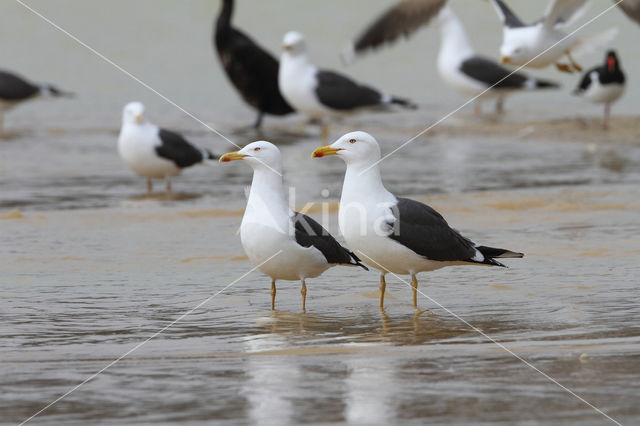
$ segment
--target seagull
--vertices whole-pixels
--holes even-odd
[[[293,211],[289,207],[282,176],[282,160],[280,150],[270,142],[258,141],[249,144],[239,151],[225,154],[218,161],[225,162],[242,160],[249,164],[254,170],[252,185],[240,229],[241,243],[250,261],[271,278],[271,309],[275,310],[276,280],[301,281],[302,311],[306,311],[306,278],[315,278],[331,267],[337,265],[358,266],[368,270],[354,253],[340,245],[323,227],[307,215]]]
[[[346,162],[346,170],[339,210],[339,226],[347,244],[370,266],[380,271],[380,308],[383,308],[386,284],[385,277],[387,273],[412,275],[413,305],[417,308],[417,273],[425,271],[432,271],[446,266],[465,265],[506,266],[494,259],[501,258],[522,258],[523,254],[504,249],[479,245],[467,238],[451,227],[439,213],[429,206],[414,200],[397,197],[383,186],[379,165],[381,153],[377,140],[369,134],[361,131],[356,131],[344,135],[332,144],[318,148],[312,154],[313,158],[336,155]]]
[[[509,8],[502,0],[491,0],[494,7],[503,24],[503,40],[500,50],[503,63],[534,68],[544,68],[554,63],[559,71],[570,73],[576,71],[581,72],[583,68],[575,62],[573,56],[579,56],[598,46],[605,44],[612,40],[617,34],[617,29],[613,28],[598,34],[585,37],[579,37],[566,33],[562,29],[576,20],[583,13],[590,0],[551,0],[542,19],[528,25],[523,23]],[[568,60],[569,64],[560,62],[564,55]]]
[[[611,50],[607,52],[604,64],[592,68],[586,71],[574,93],[582,96],[588,100],[595,103],[605,103],[605,108],[603,126],[604,129],[608,129],[609,125],[610,111],[611,104],[619,99],[623,94],[625,87],[625,76],[620,66],[620,62],[616,55],[615,51]]]
[[[409,108],[416,108],[410,101],[385,94],[371,87],[357,83],[349,78],[332,71],[318,69],[308,58],[306,41],[303,35],[297,32],[291,31],[284,35],[283,46],[284,50],[281,57],[281,64],[278,77],[279,87],[284,97],[296,110],[305,114],[312,119],[322,122],[328,118],[343,117],[364,109],[378,109],[394,104]],[[328,135],[328,129],[325,122],[323,126],[323,139],[326,143]]]
[[[557,83],[536,79],[507,69],[489,59],[477,55],[471,46],[461,22],[450,8],[444,7],[440,13],[438,20],[442,31],[440,51],[438,57],[438,69],[440,76],[445,83],[455,90],[467,95],[480,97],[476,100],[476,115],[482,111],[480,103],[483,98],[497,98],[496,107],[496,112],[502,113],[505,96],[516,91],[533,90],[558,87]]]
[[[281,116],[294,112],[290,105],[283,98],[278,87],[278,73],[279,65],[277,59],[258,45],[244,33],[232,27],[231,20],[234,4],[234,0],[223,0],[221,10],[217,20],[214,32],[214,43],[220,60],[227,75],[246,103],[258,111],[258,115],[254,125],[256,129],[261,126],[264,114],[276,115]]]
[[[38,84],[30,82],[18,75],[4,70],[0,70],[0,135],[3,134],[3,113],[13,108],[23,102],[38,97],[73,97],[72,93],[61,90],[50,84]]]
[[[386,44],[390,44],[402,37],[407,38],[424,26],[430,23],[433,18],[437,16],[441,9],[447,4],[447,0],[400,0],[380,15],[370,24],[351,42],[341,51],[341,59],[346,64],[353,62],[357,57],[371,50],[379,48]],[[640,0],[625,0],[621,2],[613,0],[630,18],[640,23]],[[567,0],[558,0],[563,3]],[[567,4],[574,1],[568,0]]]
[[[121,158],[130,169],[139,175],[147,178],[147,191],[150,195],[152,188],[152,179],[166,179],[166,193],[171,193],[171,184],[170,177],[179,175],[182,169],[209,160],[215,160],[217,157],[207,150],[195,147],[179,134],[169,130],[163,129],[145,120],[143,115],[145,109],[143,104],[139,102],[130,102],[123,108],[122,125],[118,141],[118,151]]]

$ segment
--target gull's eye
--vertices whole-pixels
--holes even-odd
[[[260,147],[256,147],[255,149],[254,147],[254,151],[256,151],[256,152],[261,150],[261,148]]]
[[[356,139],[351,139],[348,141],[352,144],[354,144],[356,141]]]

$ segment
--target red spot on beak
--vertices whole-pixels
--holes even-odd
[[[321,153],[317,152],[319,153],[314,153],[314,157],[317,158],[323,157],[324,155],[325,154]]]
[[[220,160],[223,162],[228,162],[232,161],[228,158],[224,158]]]

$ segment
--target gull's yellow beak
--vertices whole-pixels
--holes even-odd
[[[323,146],[318,148],[314,150],[312,154],[312,158],[320,158],[324,156],[331,155],[336,155],[337,153],[338,152],[342,150],[342,148],[332,148],[331,145],[326,145],[328,146]]]
[[[248,156],[237,152],[231,152],[223,155],[219,158],[219,162],[228,162],[236,160],[241,160],[246,157]]]
[[[141,123],[143,122],[143,115],[141,114],[139,114],[135,116],[135,118],[136,122]]]
[[[290,51],[293,50],[293,46],[289,45],[283,45],[283,49],[286,51]]]
[[[509,56],[502,56],[501,58],[501,62],[504,64],[510,64],[511,62],[511,60]]]

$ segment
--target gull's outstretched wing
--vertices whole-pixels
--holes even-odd
[[[401,0],[396,4],[381,15],[371,24],[343,51],[342,56],[343,61],[347,63],[352,62],[356,55],[362,54],[368,50],[377,48],[386,43],[391,43],[403,36],[407,37],[436,16],[445,4],[447,0]]]

